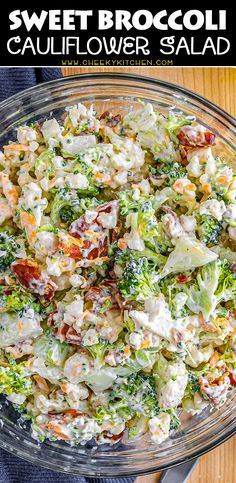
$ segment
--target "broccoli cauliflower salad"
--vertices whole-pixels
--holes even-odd
[[[180,416],[184,412],[194,415],[206,408],[218,408],[225,403],[228,393],[236,384],[236,178],[225,160],[215,155],[216,136],[190,117],[170,110],[165,116],[154,110],[153,105],[141,103],[140,108],[123,116],[107,111],[100,115],[92,108],[79,104],[67,108],[63,121],[49,118],[44,122],[24,125],[17,129],[17,142],[10,141],[0,154],[0,272],[0,390],[26,420],[30,420],[33,437],[42,442],[46,439],[63,440],[72,444],[85,444],[89,441],[114,444],[124,437],[134,439],[144,434],[155,444],[159,444],[180,426]]]

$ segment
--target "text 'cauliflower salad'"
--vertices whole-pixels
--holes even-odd
[[[17,142],[9,142],[0,156],[0,269],[1,273],[0,326],[0,390],[32,425],[33,436],[40,441],[61,439],[74,444],[84,444],[94,438],[97,444],[117,442],[123,437],[135,438],[146,432],[154,443],[159,444],[180,424],[179,415],[184,411],[194,415],[209,405],[218,409],[226,400],[227,394],[236,384],[236,245],[236,179],[231,169],[223,160],[213,155],[211,146],[216,143],[215,135],[196,123],[193,118],[170,112],[166,117],[154,110],[151,104],[141,104],[140,109],[123,116],[106,112],[99,116],[95,111],[80,104],[67,108],[63,124],[52,117],[41,124],[25,125],[17,129]]]

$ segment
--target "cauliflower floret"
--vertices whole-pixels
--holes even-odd
[[[78,328],[82,325],[83,321],[83,300],[80,295],[75,295],[75,300],[65,307],[65,311],[63,316],[63,320],[67,325],[71,325],[75,324]]]
[[[219,221],[221,221],[223,215],[226,210],[226,208],[225,204],[223,200],[219,201],[215,199],[211,199],[205,201],[200,204],[199,211],[200,214],[206,214],[214,217]]]
[[[20,126],[17,130],[17,138],[19,142],[19,143],[23,144],[27,144],[26,145],[32,141],[35,141],[37,137],[37,133],[34,129],[27,126]]]
[[[130,310],[129,315],[135,323],[137,329],[141,327],[145,328],[151,332],[170,341],[173,341],[176,332],[183,333],[184,331],[184,325],[182,319],[173,320],[168,305],[165,301],[164,297],[161,293],[156,299],[149,299],[145,300],[144,306],[146,311]]]
[[[87,399],[89,395],[89,391],[86,386],[82,383],[78,384],[67,383],[63,383],[62,385],[61,383],[61,389],[65,394],[65,398],[69,407],[78,410],[82,412],[86,412],[89,410],[87,401],[85,400]]]
[[[161,444],[164,440],[168,438],[170,429],[170,421],[171,419],[169,414],[168,413],[160,412],[159,414],[148,421],[149,430],[151,435],[151,439],[154,443],[159,444]]]
[[[82,131],[88,130],[93,131],[98,131],[99,127],[100,127],[100,123],[98,119],[96,119],[95,114],[96,114],[92,106],[91,105],[88,109],[83,105],[79,103],[78,105],[69,106],[69,107],[65,109],[68,111],[68,117],[70,120],[74,128],[79,128],[81,132]],[[64,123],[66,124],[67,119]]]
[[[53,397],[49,398],[44,394],[36,392],[34,400],[34,404],[36,409],[41,413],[44,414],[48,414],[48,412],[53,411],[57,411],[59,412],[68,409],[68,404],[65,399],[63,394],[60,394],[58,390]]]
[[[124,125],[130,127],[136,134],[140,129],[140,131],[144,131],[148,130],[148,131],[154,127],[155,127],[157,116],[155,112],[151,103],[148,103],[144,105],[142,109],[138,109],[137,111],[132,111],[127,114],[123,119],[123,123]]]
[[[77,189],[81,189],[82,190],[88,188],[89,183],[87,177],[82,174],[78,173],[76,174],[67,174],[63,177],[58,177],[55,182],[55,186],[61,187],[66,185],[67,186],[71,188]]]
[[[112,229],[116,227],[117,223],[117,210],[115,205],[113,205],[111,210],[110,213],[106,213],[104,212],[99,214],[97,221],[101,223],[101,225],[105,228]]]
[[[62,129],[56,120],[55,118],[47,120],[42,124],[41,128],[44,138],[46,141],[50,139],[51,138],[55,138],[57,139],[61,132],[61,128]]]
[[[141,334],[138,332],[131,332],[128,337],[128,341],[132,347],[134,347],[136,349],[140,349],[142,340],[142,334]]]
[[[46,198],[42,198],[42,191],[40,187],[34,182],[30,182],[30,183],[23,186],[22,191],[21,197],[19,199],[19,207],[26,211],[30,210],[34,215],[37,226],[40,226],[42,216],[45,209],[47,208],[48,202]]]
[[[171,363],[167,363],[165,366],[165,372],[160,374],[160,378],[157,379],[157,383],[158,389],[157,389],[160,407],[164,409],[173,408],[180,404],[184,396],[185,389],[187,385],[188,379],[188,374],[184,363],[177,363],[175,364]]]
[[[230,224],[236,222],[236,204],[234,204],[230,203],[227,207],[227,208],[223,215],[224,220]]]
[[[48,255],[50,255],[56,251],[57,249],[58,242],[57,241],[57,237],[55,233],[46,231],[42,231],[37,233],[37,240],[35,246],[36,254],[40,257],[44,257]]]
[[[119,335],[123,328],[123,320],[120,313],[117,311],[116,313],[113,309],[112,311],[107,311],[105,317],[97,317],[96,320],[96,329],[102,339],[109,341],[111,343],[115,342],[118,338]]]
[[[85,150],[91,147],[96,146],[96,136],[94,135],[89,135],[77,136],[67,135],[65,136],[61,136],[60,140],[62,144],[62,148],[66,155],[66,153],[67,153],[71,155],[76,155]]]
[[[65,363],[64,370],[64,375],[71,383],[76,384],[86,381],[88,375],[91,371],[92,366],[92,362],[87,353],[81,351],[76,353],[72,356],[67,359]]]
[[[216,165],[215,160],[210,147],[190,150],[187,155],[187,159],[189,163],[186,168],[190,176],[195,177],[200,177],[204,172],[208,175],[213,175],[216,171]]]
[[[197,227],[196,218],[192,215],[181,215],[180,218],[180,222],[185,232],[190,233],[194,233]]]
[[[182,201],[191,201],[195,199],[196,193],[196,185],[193,183],[187,178],[178,178],[173,185],[173,188],[175,192],[182,195]]]
[[[18,405],[22,405],[25,402],[26,398],[27,397],[22,394],[20,394],[18,393],[13,392],[7,396],[6,399],[14,404]]]
[[[72,274],[69,278],[70,284],[71,282],[72,287],[78,287],[82,285],[83,285],[84,281],[84,277],[83,277],[80,275],[76,273]]]
[[[75,267],[75,262],[72,258],[65,256],[60,255],[56,253],[56,254],[48,256],[46,259],[47,271],[48,274],[53,276],[58,277],[64,272],[73,272]]]
[[[162,218],[162,222],[165,230],[172,240],[173,239],[180,237],[183,233],[183,228],[177,216],[174,216],[174,215],[170,213],[166,213]]]
[[[145,244],[141,237],[139,236],[138,232],[136,232],[133,230],[132,229],[130,233],[125,233],[124,238],[125,243],[126,243],[129,248],[134,250],[143,251],[145,248]]]

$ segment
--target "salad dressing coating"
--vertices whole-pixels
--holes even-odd
[[[228,393],[236,385],[236,306],[236,179],[227,162],[214,154],[216,136],[197,123],[195,119],[170,110],[167,116],[155,111],[152,105],[141,103],[140,108],[123,116],[106,111],[99,116],[93,106],[75,105],[67,108],[64,122],[53,118],[17,128],[17,141],[4,146],[0,158],[0,390],[31,423],[33,436],[40,441],[62,439],[71,444],[85,444],[94,438],[98,444],[118,442],[125,435],[133,439],[145,434],[155,444],[159,444],[179,427],[181,412],[197,414],[207,407],[217,408],[224,404]]]

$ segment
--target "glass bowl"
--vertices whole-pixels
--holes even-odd
[[[111,447],[89,445],[72,447],[62,442],[48,442],[39,445],[31,436],[29,423],[19,422],[19,415],[11,405],[3,401],[0,412],[1,423],[0,446],[18,456],[36,464],[61,472],[90,476],[121,477],[154,472],[176,465],[207,452],[233,435],[236,431],[234,411],[236,404],[236,391],[230,394],[225,406],[213,411],[206,409],[199,415],[192,417],[185,415],[182,419],[181,428],[159,446],[152,444],[144,437],[134,443],[126,441]],[[116,113],[124,113],[139,106],[139,99],[153,103],[161,111],[165,112],[171,109],[195,116],[199,122],[217,134],[219,141],[215,149],[236,167],[235,152],[234,148],[236,135],[235,122],[234,118],[212,103],[192,92],[178,86],[155,79],[133,75],[103,73],[73,76],[43,84],[29,89],[8,99],[0,104],[0,146],[15,137],[15,130],[19,125],[37,120],[41,121],[53,115],[57,117],[61,117],[65,107],[77,102],[88,104],[93,103],[99,114],[109,109]]]

